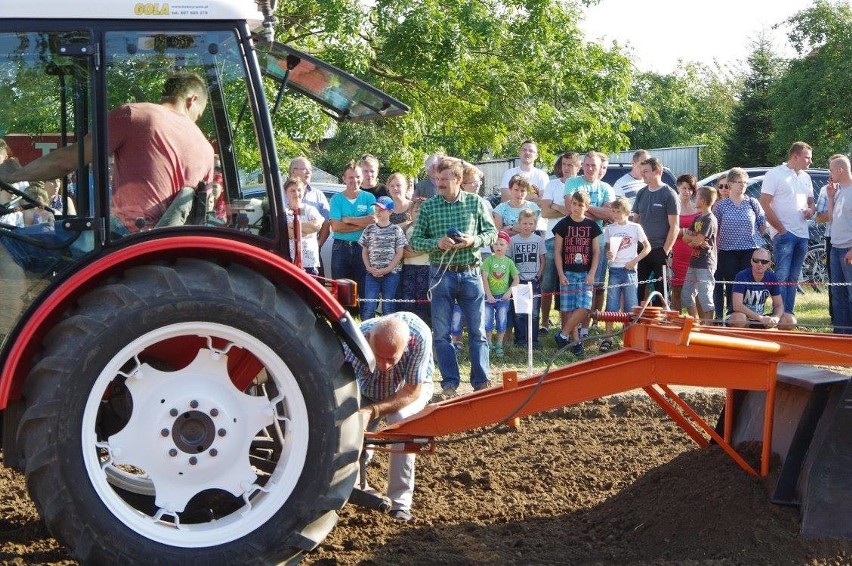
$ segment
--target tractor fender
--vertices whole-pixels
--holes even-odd
[[[321,283],[279,255],[250,243],[230,238],[201,235],[170,236],[151,238],[117,248],[111,248],[87,263],[80,265],[54,284],[38,304],[32,306],[25,320],[19,324],[11,343],[7,345],[5,360],[0,371],[0,410],[6,408],[10,401],[17,399],[42,339],[78,298],[103,282],[130,267],[151,262],[190,257],[220,262],[242,264],[262,274],[274,283],[287,286],[301,296],[309,306],[324,316],[357,357],[373,368],[375,362],[372,351],[349,313]]]

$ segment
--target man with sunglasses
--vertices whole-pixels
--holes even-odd
[[[771,261],[771,256],[768,250],[760,248],[753,252],[750,267],[737,273],[734,280],[731,309],[726,320],[727,326],[742,328],[748,327],[755,328],[790,330],[798,323],[792,314],[785,311],[778,278],[769,268]],[[772,302],[772,309],[769,315],[765,313],[766,302],[769,297]]]

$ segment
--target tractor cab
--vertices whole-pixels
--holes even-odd
[[[58,0],[49,0],[32,7],[6,4],[0,8],[0,96],[5,110],[0,118],[0,136],[7,140],[10,157],[0,168],[0,182],[20,167],[48,160],[53,151],[73,151],[73,160],[49,172],[39,171],[24,181],[0,184],[0,274],[5,292],[4,308],[0,310],[0,336],[5,341],[22,315],[50,284],[116,247],[170,235],[214,232],[217,237],[239,239],[288,258],[287,231],[280,228],[284,202],[281,190],[281,166],[274,144],[273,115],[293,110],[293,96],[306,96],[336,120],[362,120],[397,115],[408,110],[403,104],[358,79],[315,58],[252,31],[260,29],[261,15],[242,4],[215,0],[190,8],[167,3],[97,2],[71,6]],[[125,131],[113,112],[139,103],[160,104],[167,80],[178,73],[194,74],[203,80],[207,96],[206,107],[196,122],[209,146],[198,150],[214,156],[207,175],[184,179],[176,166],[183,156],[171,154],[170,140],[145,140],[146,132]],[[165,147],[147,167],[146,142]],[[258,184],[266,193],[258,199]],[[250,185],[251,199],[243,193]]]
[[[3,465],[25,472],[29,491],[51,533],[82,563],[195,563],[228,564],[289,562],[317,545],[332,528],[355,483],[364,427],[359,414],[359,395],[343,346],[370,365],[375,361],[368,344],[339,298],[351,284],[317,280],[290,260],[275,119],[321,107],[335,120],[360,120],[398,115],[407,107],[343,71],[271,39],[274,1],[188,0],[178,3],[114,0],[13,2],[0,3],[0,297],[0,416]],[[159,114],[156,129],[140,117]]]

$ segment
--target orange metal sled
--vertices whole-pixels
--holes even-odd
[[[639,388],[643,389],[701,447],[713,440],[741,467],[750,474],[764,476],[769,473],[778,363],[847,366],[852,365],[852,338],[834,335],[694,326],[694,319],[647,307],[641,319],[635,316],[623,335],[624,346],[622,350],[574,363],[542,375],[519,380],[508,387],[494,387],[430,405],[418,414],[367,436],[367,442],[382,444],[391,441],[403,443],[407,451],[428,452],[435,437],[459,433],[533,414]],[[732,446],[734,391],[764,391],[762,447],[760,471],[755,470]],[[722,434],[718,433],[671,390],[672,385],[724,388],[727,392]]]

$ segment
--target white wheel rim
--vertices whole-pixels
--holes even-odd
[[[309,440],[307,407],[296,378],[283,360],[267,345],[246,332],[225,325],[202,322],[189,322],[169,325],[146,333],[123,348],[102,371],[91,389],[82,420],[82,446],[84,463],[89,479],[102,502],[124,525],[150,540],[172,546],[190,548],[214,546],[242,538],[267,522],[288,501],[304,468]],[[259,360],[278,393],[274,398],[245,395],[232,386],[224,369],[231,346],[245,349]],[[198,350],[195,360],[183,369],[165,373],[138,361],[138,353],[159,342],[183,336],[203,337],[209,346]],[[134,402],[131,417],[120,431],[99,442],[95,433],[101,402],[112,381],[119,375],[126,376],[126,385]],[[208,489],[219,489],[242,499],[242,505],[208,521],[181,522],[180,516],[189,500]],[[265,429],[284,433],[270,437],[281,450],[271,473],[252,467],[249,462],[250,444]],[[114,485],[140,495],[155,491],[154,513],[140,511],[114,489]],[[220,349],[211,347],[213,338],[230,345]],[[217,434],[196,434],[212,424]],[[134,367],[124,375],[121,370],[133,359]],[[188,448],[186,438],[199,443]]]

